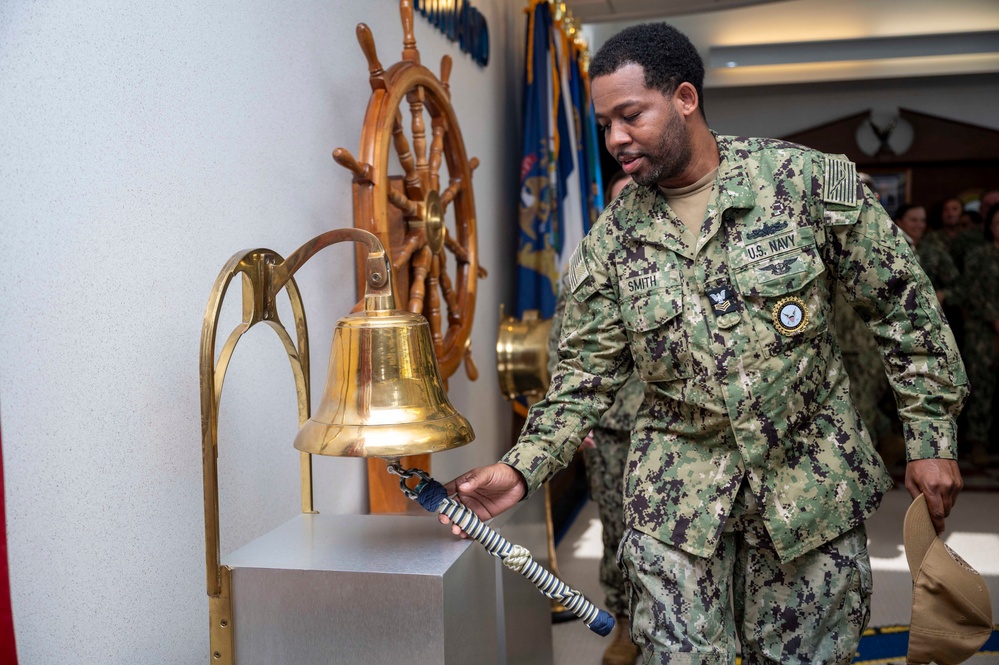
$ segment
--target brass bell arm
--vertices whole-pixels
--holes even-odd
[[[375,235],[365,230],[357,228],[342,228],[326,232],[308,241],[296,250],[282,262],[272,267],[268,296],[272,299],[285,286],[297,270],[314,255],[328,246],[346,241],[351,241],[365,245],[369,249],[365,265],[366,286],[364,300],[365,310],[391,310],[395,306],[391,276],[391,267],[383,246]]]
[[[218,416],[225,376],[239,340],[257,323],[266,322],[277,334],[289,358],[298,397],[299,423],[306,423],[310,413],[309,346],[303,301],[293,275],[310,258],[329,245],[349,240],[367,246],[365,304],[373,309],[390,309],[394,301],[387,258],[380,241],[372,234],[361,229],[347,228],[326,232],[305,243],[286,259],[268,249],[261,248],[237,253],[229,259],[218,275],[207,304],[201,335],[200,362],[207,575],[208,594],[212,601],[220,601],[228,584],[227,573],[220,563],[218,475]],[[223,302],[233,280],[242,282],[242,321],[230,332],[216,360],[216,343]],[[302,512],[313,513],[312,465],[309,455],[302,453],[301,461]],[[297,339],[293,339],[280,320],[276,304],[277,294],[286,289],[289,300]],[[213,632],[219,627],[213,622]]]

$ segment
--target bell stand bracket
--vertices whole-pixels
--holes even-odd
[[[210,662],[222,665],[235,665],[231,589],[231,568],[221,565],[218,481],[218,414],[224,378],[238,341],[255,324],[264,322],[274,329],[288,354],[296,386],[300,427],[309,419],[311,411],[308,333],[303,301],[293,275],[314,255],[328,246],[346,241],[352,241],[366,246],[364,307],[369,310],[390,310],[394,303],[390,265],[381,242],[370,232],[355,228],[343,228],[326,232],[305,243],[286,259],[269,249],[262,248],[235,253],[222,268],[212,288],[203,323],[200,346],[200,377],[207,583],[210,627]],[[216,362],[215,353],[221,307],[229,286],[238,275],[242,279],[242,319],[226,339]],[[300,451],[301,504],[303,513],[314,513],[312,463],[311,454]],[[289,297],[296,335],[294,340],[279,318],[276,303],[277,294],[284,289]]]

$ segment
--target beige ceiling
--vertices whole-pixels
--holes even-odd
[[[999,0],[567,0],[568,7],[584,24],[583,32],[594,51],[611,35],[628,25],[645,20],[665,19],[687,34],[708,64],[711,47],[854,39],[886,38],[919,35],[972,32],[999,30]],[[994,50],[988,53],[840,61],[835,62],[707,69],[705,87],[722,87],[983,73],[999,73],[999,41],[997,37]]]
[[[775,2],[783,0],[569,0],[567,4],[575,17],[586,23],[639,20],[653,18],[658,18],[725,9]]]

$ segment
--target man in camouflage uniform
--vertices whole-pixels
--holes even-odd
[[[848,382],[831,324],[834,290],[838,284],[878,341],[904,424],[907,452],[906,485],[911,494],[925,493],[939,532],[961,486],[954,419],[966,394],[964,369],[933,292],[910,249],[848,161],[781,141],[718,136],[709,130],[701,108],[703,65],[690,40],[667,24],[644,24],[627,29],[608,40],[591,62],[591,95],[607,147],[635,181],[616,199],[581,243],[570,265],[572,274],[557,367],[546,398],[534,406],[519,442],[499,463],[473,470],[448,483],[459,499],[485,519],[507,509],[564,466],[635,367],[646,382],[644,401],[633,430],[625,483],[626,534],[619,551],[632,589],[632,632],[648,663],[732,663],[738,634],[745,663],[850,663],[869,614],[870,572],[864,524],[892,483],[849,397]],[[687,197],[706,190],[706,203],[695,221]]]
[[[925,256],[933,262],[945,254],[951,256],[951,262],[959,272],[963,269],[964,254],[969,247],[969,237],[963,236],[960,220],[963,203],[958,197],[951,197],[945,200],[941,206],[940,221],[941,226],[928,232],[920,243],[919,253],[921,257]],[[943,305],[943,311],[956,337],[959,347],[963,348],[964,338],[964,312],[958,305],[945,299]]]
[[[939,240],[940,234],[926,234],[927,223],[925,206],[917,204],[905,204],[896,211],[895,222],[905,233],[911,244],[915,249],[920,264],[936,291],[938,299],[941,303],[947,302],[954,295],[952,290],[961,275],[947,246]]]

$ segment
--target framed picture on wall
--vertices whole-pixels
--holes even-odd
[[[894,216],[899,207],[910,200],[911,175],[910,170],[890,170],[861,169],[870,175],[874,183],[872,189],[889,215]]]

